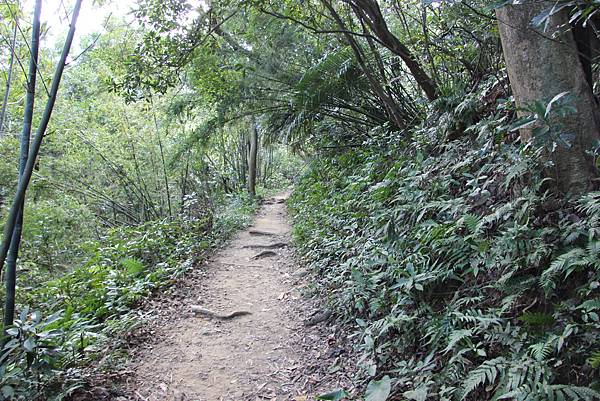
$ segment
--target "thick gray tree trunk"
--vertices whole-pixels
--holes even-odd
[[[599,138],[600,116],[597,104],[587,82],[578,54],[573,34],[569,28],[569,18],[568,11],[564,10],[552,16],[545,30],[531,25],[532,19],[553,6],[554,2],[535,2],[529,1],[524,4],[505,6],[497,10],[499,29],[509,77],[517,105],[521,107],[536,100],[549,101],[555,96],[563,92],[569,92],[571,103],[576,109],[575,113],[556,121],[571,137],[572,147],[561,145],[548,155],[554,163],[553,176],[560,191],[564,193],[582,193],[589,189],[592,181],[596,175],[593,159],[586,151],[591,150],[595,142]],[[531,141],[531,130],[522,130],[520,134],[523,141]]]

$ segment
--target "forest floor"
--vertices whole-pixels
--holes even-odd
[[[340,388],[350,389],[357,362],[348,345],[348,333],[328,320],[311,326],[318,319],[323,307],[308,296],[310,275],[295,262],[290,244],[291,236],[284,202],[286,193],[265,201],[256,217],[255,222],[209,260],[198,266],[168,292],[153,300],[146,317],[151,323],[147,337],[129,350],[128,374],[121,395],[116,400],[156,401],[161,400],[228,401],[285,400],[308,401],[321,394]],[[247,311],[251,314],[223,320],[193,315],[190,308],[192,304],[220,313]],[[261,257],[256,256],[265,251],[274,252]],[[278,246],[272,249],[259,248],[274,244]]]

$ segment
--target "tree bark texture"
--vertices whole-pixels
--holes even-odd
[[[576,111],[565,118],[554,117],[556,124],[572,137],[570,146],[558,145],[555,150],[548,154],[554,165],[553,177],[559,190],[564,193],[578,194],[587,191],[597,174],[593,158],[587,152],[592,149],[599,137],[600,117],[597,103],[587,82],[579,57],[573,33],[569,28],[569,13],[566,9],[557,13],[550,17],[546,28],[532,26],[531,20],[555,4],[549,0],[518,5],[505,6],[496,10],[503,49],[510,81],[518,108],[539,100],[547,102],[560,93],[567,92]],[[520,131],[521,138],[524,142],[531,140],[532,132],[529,128]]]

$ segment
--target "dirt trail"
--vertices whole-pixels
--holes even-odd
[[[178,298],[174,295],[175,308],[171,308],[166,316],[173,316],[165,321],[165,312],[157,322],[153,340],[142,349],[135,350],[131,370],[135,373],[127,383],[129,399],[152,401],[159,400],[238,401],[253,400],[312,400],[314,395],[341,387],[349,383],[348,375],[354,370],[353,363],[345,356],[350,354],[339,343],[342,336],[333,325],[325,323],[309,328],[302,324],[319,308],[301,295],[306,273],[296,269],[289,246],[271,249],[276,255],[259,258],[254,257],[266,249],[255,247],[280,243],[289,244],[291,234],[282,195],[265,203],[257,215],[254,225],[241,233],[224,249],[219,252],[207,263],[195,270],[201,270]],[[191,303],[216,312],[248,311],[252,314],[224,321],[193,316],[188,309]]]

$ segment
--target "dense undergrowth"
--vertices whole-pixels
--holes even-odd
[[[231,197],[226,207],[213,215],[207,214],[201,205],[189,204],[178,217],[168,220],[153,221],[139,226],[114,228],[99,240],[86,243],[84,247],[84,262],[73,270],[24,292],[19,304],[23,306],[13,328],[7,330],[11,336],[6,347],[8,351],[3,355],[0,374],[1,398],[17,400],[62,400],[84,384],[81,368],[94,361],[117,334],[130,330],[143,323],[134,309],[159,289],[167,287],[194,265],[234,232],[250,222],[256,204],[245,197]]]
[[[477,95],[466,95],[445,114],[433,107],[427,123],[410,132],[410,147],[403,142],[407,135],[377,134],[358,148],[316,158],[296,189],[290,203],[295,220],[295,236],[302,257],[319,277],[317,290],[326,295],[337,313],[356,328],[356,338],[364,355],[362,366],[366,378],[392,377],[392,400],[580,400],[599,399],[600,331],[600,192],[569,200],[552,196],[552,181],[541,177],[543,148],[515,143],[509,125],[512,114],[501,104],[483,120],[470,120],[462,138],[451,142],[444,141],[444,135],[481,101]]]

